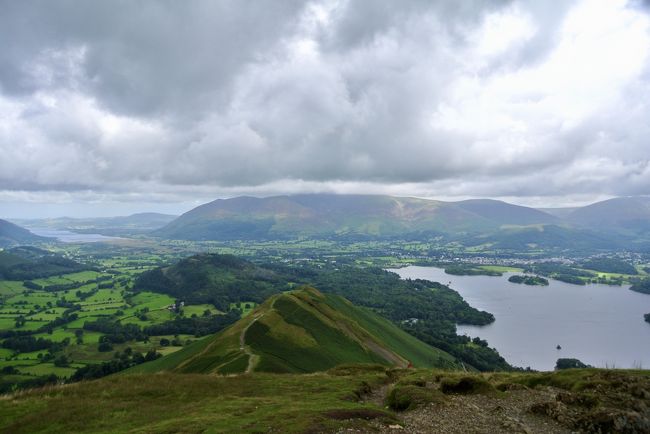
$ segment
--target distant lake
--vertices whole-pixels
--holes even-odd
[[[39,236],[55,238],[62,242],[69,243],[85,243],[107,241],[121,239],[118,237],[111,237],[98,234],[93,234],[77,233],[65,230],[57,230],[45,228],[28,228],[31,232]]]
[[[442,268],[410,266],[405,268],[388,270],[399,274],[402,278],[423,279],[448,284],[461,295],[471,306],[494,314],[496,321],[488,326],[458,326],[458,333],[487,340],[490,347],[496,348],[503,357],[512,365],[540,370],[553,370],[557,358],[577,358],[590,365],[601,367],[631,368],[636,367],[650,368],[650,325],[644,321],[643,315],[650,312],[650,295],[637,293],[629,290],[629,286],[614,286],[595,284],[583,286],[573,285],[549,279],[550,286],[530,286],[508,282],[508,277],[515,273],[504,273],[502,277],[484,276],[455,276],[446,274]],[[561,346],[561,350],[556,349],[557,344]]]

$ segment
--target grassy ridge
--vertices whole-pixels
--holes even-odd
[[[275,318],[293,325],[299,330],[304,330],[315,341],[306,346],[300,342],[300,336],[286,334],[282,337],[274,337],[272,328],[265,324],[266,318],[256,322],[249,328],[245,338],[256,354],[260,354],[261,359],[258,367],[260,371],[283,372],[311,372],[325,370],[342,363],[388,363],[381,356],[368,350],[334,326],[327,324],[327,319],[320,318],[314,313],[314,309],[306,309],[295,301],[292,297],[282,296],[275,299],[274,308],[280,314]]]
[[[342,297],[322,294],[313,288],[304,288],[273,296],[246,317],[214,336],[193,344],[171,355],[130,369],[127,373],[150,373],[164,371],[188,373],[211,373],[228,374],[245,372],[251,363],[252,370],[263,372],[301,373],[323,371],[341,364],[352,363],[379,364],[387,366],[407,366],[409,362],[422,367],[459,368],[453,357],[420,341],[404,332],[393,324],[369,310],[356,307]]]

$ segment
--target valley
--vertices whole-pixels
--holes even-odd
[[[306,225],[300,233],[277,235],[214,220],[221,228],[208,239],[161,238],[164,228],[186,220],[154,215],[151,223],[145,217],[119,219],[51,222],[45,232],[13,229],[0,254],[0,391],[17,405],[31,408],[47,390],[79,390],[79,398],[95,387],[116,387],[113,404],[161,391],[149,378],[192,386],[204,376],[218,376],[215,386],[231,397],[233,406],[223,408],[206,389],[206,404],[224,414],[205,422],[211,426],[238,426],[253,433],[261,423],[277,427],[284,412],[270,412],[270,405],[287,406],[287,417],[295,418],[287,432],[302,432],[316,425],[328,433],[349,426],[379,432],[392,432],[390,426],[416,427],[437,404],[457,417],[448,407],[505,403],[519,392],[524,396],[525,407],[513,406],[509,417],[533,431],[542,416],[561,433],[582,423],[569,403],[570,419],[546,413],[530,417],[533,406],[564,395],[552,379],[553,392],[537,390],[532,370],[552,371],[558,359],[574,360],[602,368],[643,368],[650,355],[637,352],[650,331],[644,316],[650,311],[645,288],[650,280],[650,257],[642,248],[622,249],[611,243],[601,249],[573,240],[572,226],[557,226],[568,244],[503,243],[513,224],[535,222],[543,212],[507,207],[505,221],[499,203],[477,201],[453,205],[455,226],[469,215],[482,215],[480,226],[450,227],[449,231],[409,232],[420,223],[391,223],[390,230],[378,222],[358,226],[349,215],[361,222],[367,205],[376,213],[390,201],[382,197],[344,202],[345,221],[313,222],[321,228],[344,226],[349,229],[315,235]],[[457,372],[491,386],[469,395],[439,392]],[[313,376],[322,387],[313,393],[313,404],[287,405],[302,384],[301,375]],[[414,213],[451,212],[446,204],[407,200],[400,205]],[[335,197],[317,204],[312,196],[298,198],[303,206],[338,206]],[[549,226],[558,223],[555,216],[529,234],[560,234]],[[241,399],[260,400],[266,404],[246,416],[239,409],[248,407]],[[144,420],[129,412],[113,423],[136,426]],[[248,199],[235,203],[250,215],[257,202]],[[124,380],[136,375],[142,385],[127,392]],[[270,382],[284,383],[279,396],[270,397]],[[275,216],[282,213],[275,199],[264,205]],[[182,422],[173,411],[166,422],[175,427]],[[614,371],[623,375],[644,376],[646,371]],[[509,383],[523,384],[524,392],[509,391]],[[110,425],[94,425],[89,431],[111,431]],[[489,419],[492,404],[475,414]],[[298,228],[302,222],[290,221],[286,228]],[[408,379],[415,375],[427,377],[426,381]],[[463,423],[480,423],[466,416]],[[249,387],[244,397],[236,390]],[[60,427],[79,427],[58,421]],[[606,371],[585,371],[597,376]],[[252,238],[241,237],[242,229]]]

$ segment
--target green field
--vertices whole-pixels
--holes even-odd
[[[37,357],[47,354],[47,350],[23,353],[0,347],[0,367],[15,367],[21,375],[10,377],[18,379],[27,379],[54,374],[61,378],[69,377],[76,369],[85,365],[109,361],[113,356],[113,352],[98,352],[98,345],[103,333],[83,329],[85,323],[102,318],[112,318],[125,324],[136,324],[141,327],[163,323],[174,318],[174,314],[165,309],[175,301],[168,295],[146,292],[135,294],[130,293],[123,288],[132,285],[133,275],[142,272],[141,268],[128,265],[123,270],[116,266],[117,261],[113,261],[111,272],[86,271],[32,280],[40,286],[78,284],[72,289],[51,292],[24,288],[23,282],[0,280],[0,330],[17,330],[30,333],[36,339],[45,339],[56,343],[69,342],[57,355],[64,354],[69,358],[71,364],[67,367],[56,367],[51,361],[43,361]],[[162,353],[170,354],[182,348],[178,346],[161,347],[159,338],[152,338],[150,343],[132,342],[114,345],[114,352],[129,348],[144,353],[155,347]],[[195,305],[184,308],[187,314],[202,315],[206,309],[218,313],[212,305]],[[63,324],[57,325],[49,331],[38,331],[38,329],[60,320],[67,311],[78,317]],[[99,284],[122,280],[119,284],[115,283],[113,288],[99,288],[94,280],[100,278]],[[25,317],[25,323],[17,329],[16,322],[19,317]],[[147,320],[143,322],[136,316],[146,311]],[[195,338],[185,335],[178,338],[184,342]],[[76,334],[80,329],[83,333],[79,343]],[[0,375],[0,384],[8,377]],[[76,307],[69,312],[70,305]],[[63,301],[68,304],[58,306]]]

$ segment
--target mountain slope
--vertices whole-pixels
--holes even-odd
[[[263,372],[291,372],[295,373],[324,371],[340,364],[355,363],[372,363],[393,366],[406,367],[410,362],[419,367],[434,367],[457,368],[461,365],[451,356],[418,340],[369,310],[355,306],[341,297],[323,294],[313,288],[307,287],[273,296],[249,315],[218,334],[197,343],[169,356],[133,368],[128,372],[148,372],[169,371],[183,373],[211,373],[226,374],[256,371]]]
[[[0,247],[4,247],[22,244],[28,244],[48,241],[49,239],[45,237],[38,236],[26,229],[5,220],[0,219]]]
[[[242,197],[214,201],[200,206],[186,213],[153,234],[162,238],[201,240],[258,239],[309,237],[389,237],[416,234],[475,233],[496,230],[504,224],[524,225],[552,223],[558,221],[555,217],[537,210],[508,204],[504,202],[483,200],[456,202],[445,202],[425,199],[371,195],[306,194],[291,196],[279,196],[264,198]]]
[[[485,199],[478,199],[474,200],[468,200],[456,202],[455,206],[500,224],[505,225],[518,225],[549,224],[556,223],[560,220],[551,214],[535,209],[527,207],[515,205],[500,201]]]
[[[566,219],[571,223],[579,226],[611,232],[618,231],[633,233],[650,232],[650,197],[620,197],[599,202],[579,208],[567,215]]]
[[[150,213],[140,213],[127,216],[89,218],[73,218],[65,217],[42,219],[17,220],[17,222],[28,227],[39,228],[47,228],[61,230],[67,230],[78,233],[96,233],[109,236],[126,236],[144,234],[162,227],[174,220],[179,216],[148,212]]]

